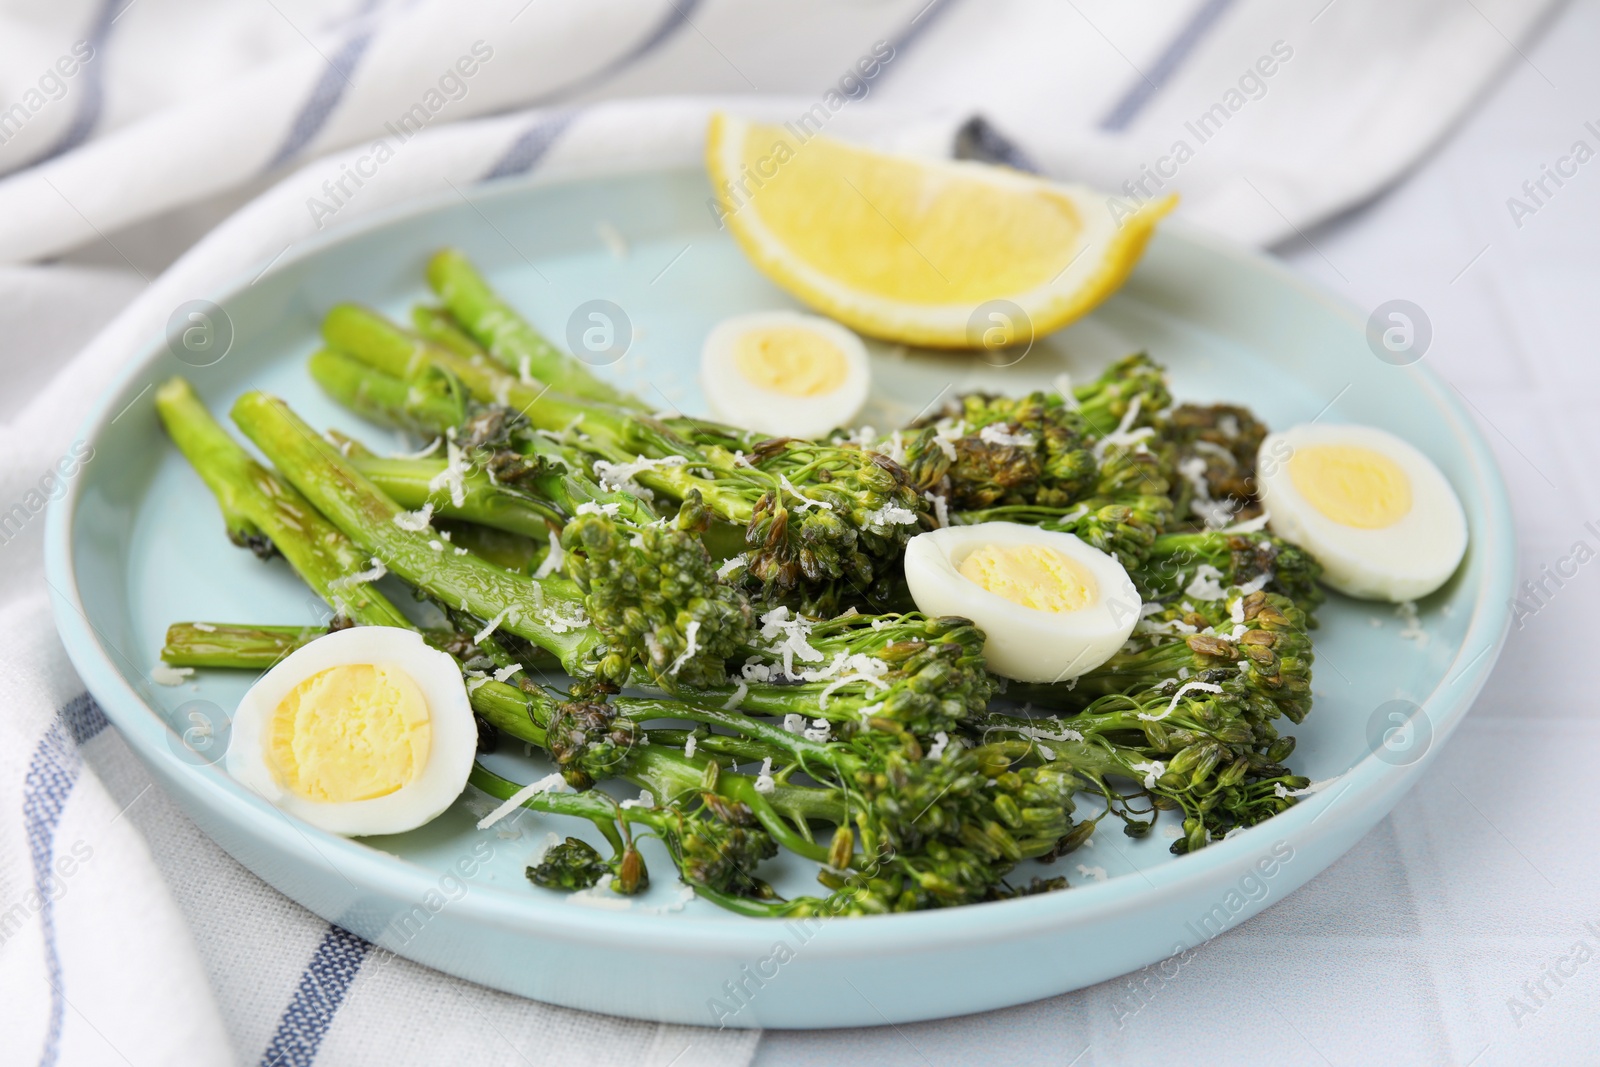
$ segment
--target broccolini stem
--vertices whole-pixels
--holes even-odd
[[[589,655],[603,640],[597,632],[579,622],[564,623],[559,619],[582,620],[582,595],[566,580],[529,578],[489,563],[469,553],[458,555],[429,531],[415,532],[396,523],[404,510],[358,472],[342,454],[295,415],[284,402],[258,391],[242,395],[232,409],[235,421],[316,507],[366,553],[414,586],[442,601],[483,619],[499,620],[499,625],[556,655],[570,674],[585,674]]]
[[[327,628],[316,626],[261,625],[239,626],[229,624],[177,623],[169,626],[161,653],[162,661],[173,667],[267,669],[298,648],[329,632]]]
[[[468,357],[488,354],[460,325],[446,308],[418,304],[412,307],[412,324],[417,333],[434,343]]]
[[[463,520],[545,541],[553,530],[559,530],[567,518],[551,507],[526,495],[494,482],[480,469],[467,470],[461,477],[463,504],[454,505],[451,488],[447,484],[447,461],[441,458],[407,459],[350,455],[351,466],[402,507],[415,510],[432,504],[433,513],[445,518]]]
[[[161,655],[162,661],[174,667],[266,670],[293,651],[330,632],[327,627],[313,626],[181,622],[169,625]],[[419,632],[431,646],[455,655],[470,635],[447,629],[424,629]],[[534,648],[535,661],[523,660],[528,669],[559,668],[559,663],[542,650]]]
[[[156,391],[156,408],[170,436],[215,495],[227,519],[231,539],[262,554],[269,546],[280,552],[307,584],[339,613],[361,624],[410,627],[407,617],[369,584],[356,580],[369,564],[356,545],[289,484],[254,460],[211,416],[186,380],[174,377]]]
[[[441,435],[461,422],[465,415],[465,397],[441,390],[423,388],[399,377],[379,372],[367,364],[340,352],[325,348],[315,352],[308,362],[311,376],[326,393],[343,406],[376,423],[395,426],[424,435]]]
[[[483,358],[473,359],[408,333],[374,312],[353,304],[332,307],[323,321],[323,334],[329,344],[395,380],[413,381],[431,370],[459,382],[482,404],[500,404],[527,418],[534,428],[557,433],[576,427],[589,438],[584,447],[615,463],[629,463],[641,457],[652,460],[673,459],[679,462],[649,467],[633,475],[637,483],[682,499],[698,488],[706,505],[726,520],[742,526],[750,521],[761,493],[776,486],[778,480],[737,464],[732,455],[703,455],[650,418],[641,414],[569,396],[538,382],[527,383]],[[721,478],[701,478],[689,471],[713,466],[723,473]]]
[[[600,829],[617,852],[623,851],[623,842],[616,829],[618,818],[629,813],[620,811],[615,801],[606,795],[592,792],[579,793],[546,791],[533,794],[524,799],[521,806],[536,811],[587,819]],[[509,800],[524,787],[502,777],[475,762],[468,780],[470,784],[487,794],[502,801]]]
[[[428,281],[458,324],[505,368],[521,378],[533,377],[564,393],[643,411],[644,406],[624,392],[594,376],[580,361],[559,351],[495,293],[462,253],[448,248],[434,255],[427,268]]]

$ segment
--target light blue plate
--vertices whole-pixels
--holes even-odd
[[[1489,451],[1450,392],[1425,368],[1389,366],[1369,352],[1360,317],[1267,259],[1168,223],[1125,289],[1090,318],[1039,343],[1019,364],[999,370],[970,355],[910,353],[875,345],[872,420],[881,427],[914,417],[944,389],[1026,390],[1067,371],[1080,380],[1116,356],[1144,347],[1170,368],[1178,397],[1242,401],[1277,428],[1315,418],[1376,424],[1407,438],[1438,462],[1464,502],[1472,541],[1459,575],[1421,606],[1426,641],[1404,636],[1391,608],[1331,598],[1316,634],[1316,703],[1291,762],[1314,780],[1335,780],[1282,816],[1193,855],[1173,858],[1161,830],[1136,843],[1107,823],[1091,844],[1050,869],[1071,879],[1070,891],[938,912],[806,924],[751,921],[694,900],[682,909],[666,856],[646,853],[657,884],[627,911],[588,906],[530,886],[521,871],[548,832],[574,833],[573,822],[525,812],[512,829],[474,830],[473,796],[424,829],[393,837],[351,841],[293,822],[184,747],[177,734],[233,708],[252,678],[215,670],[175,688],[150,682],[166,625],[179,620],[313,622],[323,609],[280,561],[264,564],[227,543],[214,501],[160,430],[149,394],[150,385],[183,372],[219,414],[245,389],[265,388],[285,396],[310,422],[352,431],[387,451],[395,435],[363,425],[322,397],[304,370],[322,312],[335,301],[362,300],[398,316],[422,296],[425,257],[447,243],[464,247],[506,295],[558,342],[575,307],[598,297],[626,308],[635,337],[627,358],[606,371],[650,400],[703,412],[695,371],[702,337],[723,315],[793,303],[756,272],[704,208],[710,190],[698,172],[668,171],[561,184],[520,181],[486,187],[470,205],[455,197],[418,203],[297,247],[257,281],[233,280],[208,295],[225,309],[235,335],[227,358],[200,369],[161,348],[129,354],[129,370],[101,401],[84,432],[97,457],[49,512],[48,566],[62,638],[90,690],[157,779],[207,834],[259,875],[304,905],[385,948],[456,975],[538,999],[592,1010],[694,1024],[782,1027],[857,1026],[938,1017],[1012,1005],[1098,982],[1194,947],[1288,894],[1334,861],[1390,810],[1463,718],[1498,654],[1508,626],[1515,549],[1504,490]],[[774,864],[774,880],[784,893],[818,891],[804,863]],[[494,756],[497,770],[527,782],[546,769],[517,751]],[[603,222],[627,238],[622,258],[596,235]]]

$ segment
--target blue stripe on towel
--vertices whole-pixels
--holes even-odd
[[[889,43],[891,56],[897,60],[944,16],[958,4],[959,0],[932,0],[914,15],[904,32]],[[881,67],[874,84],[880,84],[899,66],[892,62]]]
[[[573,108],[542,114],[518,135],[480,180],[486,180],[524,174],[536,167],[553,143],[571,122],[577,112]]]
[[[668,0],[668,10],[653,30],[630,50],[602,67],[540,97],[535,103],[549,104],[580,94],[623,71],[664,44],[689,21],[690,15],[699,5],[700,0]],[[516,137],[480,180],[488,180],[524,174],[535,168],[576,115],[575,108],[540,115]]]
[[[290,128],[284,141],[264,169],[272,170],[291,160],[312,140],[325,124],[349,86],[349,80],[375,35],[373,29],[365,29],[348,38],[330,60]]]
[[[91,59],[82,65],[82,76],[78,86],[78,101],[72,121],[57,140],[34,164],[39,163],[74,149],[85,141],[98,123],[104,111],[104,72],[106,61],[103,53],[115,19],[126,9],[121,6],[124,0],[102,0],[101,7],[84,41],[92,48]]]
[[[1147,74],[1140,73],[1128,91],[1101,120],[1099,125],[1102,130],[1118,132],[1127,128],[1159,90],[1165,87],[1173,74],[1230,5],[1233,0],[1205,0],[1175,36]]]
[[[545,94],[537,99],[536,103],[549,103],[572,97],[609,79],[656,50],[689,23],[690,14],[699,6],[700,0],[667,0],[669,10],[651,32],[630,50],[603,66],[566,85]]]
[[[81,745],[96,736],[109,725],[109,721],[100,707],[88,693],[84,693],[65,706],[60,712],[60,716],[76,745]]]
[[[63,975],[56,941],[53,864],[56,833],[67,801],[83,766],[75,746],[100,732],[107,724],[107,719],[88,694],[83,694],[62,708],[36,747],[24,780],[22,811],[34,874],[34,889],[40,900],[39,914],[47,978],[52,988],[44,1047],[39,1060],[40,1067],[52,1067],[59,1059],[64,1010]]]
[[[312,1067],[321,1043],[371,947],[371,943],[331,923],[301,977],[293,997],[280,1018],[276,1031],[261,1059],[261,1067]]]

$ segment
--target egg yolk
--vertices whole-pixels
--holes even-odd
[[[389,795],[419,777],[429,754],[431,731],[426,699],[414,679],[400,668],[385,664],[346,664],[330,668],[304,679],[277,705],[269,725],[268,757],[282,786],[302,798],[322,803],[344,803]]]
[[[1411,484],[1404,470],[1389,457],[1373,450],[1349,445],[1314,445],[1297,449],[1288,464],[1289,474],[1296,489],[1309,503],[1330,520],[1343,525],[1363,529],[1381,529],[1397,522],[1412,510]]]
[[[780,326],[748,331],[738,337],[734,353],[735,363],[742,376],[758,387],[793,397],[810,397],[832,392],[842,385],[847,373],[846,357],[830,340],[812,330],[795,326]]]
[[[1077,611],[1094,603],[1098,594],[1094,577],[1077,562],[1058,550],[1042,545],[999,546],[987,545],[969,554],[958,566],[959,573],[988,591],[1027,608],[1054,613]]]

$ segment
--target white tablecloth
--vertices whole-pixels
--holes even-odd
[[[1595,998],[1600,956],[1600,897],[1589,847],[1599,815],[1558,789],[1600,751],[1581,674],[1600,588],[1585,566],[1513,638],[1480,704],[1420,787],[1347,858],[1284,903],[1216,940],[1172,982],[1144,976],[985,1016],[870,1030],[749,1036],[631,1023],[523,1002],[398,962],[364,967],[362,949],[232,864],[172,808],[57,667],[37,572],[37,525],[0,547],[0,684],[14,703],[0,779],[25,818],[0,822],[0,909],[21,902],[32,925],[0,945],[2,1058],[72,1063],[210,1063],[228,1054],[263,1063],[748,1063],[895,1063],[1388,1062],[1596,1062]],[[1335,57],[1364,31],[1345,11],[1389,11],[1389,76],[1351,80],[1353,126],[1287,130],[1278,83],[1238,113],[1249,127],[1183,172],[1199,217],[1248,239],[1297,234],[1278,248],[1297,266],[1367,307],[1401,296],[1425,308],[1436,332],[1428,358],[1478,409],[1512,486],[1527,574],[1556,563],[1600,516],[1591,455],[1598,371],[1591,370],[1600,162],[1530,195],[1521,188],[1583,140],[1598,150],[1600,79],[1587,49],[1600,27],[1598,0],[1574,4],[1538,42],[1513,45],[1532,5],[1476,1],[1426,32],[1406,22],[1443,5],[1336,0],[1296,6],[1298,58],[1313,70],[1320,40]],[[1040,36],[1005,32],[1038,16],[1038,4],[960,5],[859,3],[850,17],[902,28],[900,69],[881,85],[879,104],[943,105],[946,119],[976,104],[1038,164],[1115,186],[1152,164],[1195,109],[1236,81],[1236,58],[1254,59],[1247,39],[1216,55],[1186,40],[1262,14],[1267,4],[1209,0],[1156,16],[1158,31],[1136,33],[1137,16],[1086,3],[1051,9],[1054,30],[1072,29],[1075,63],[1058,63]],[[20,499],[34,476],[29,402],[97,328],[251,188],[258,163],[123,174],[149,156],[136,145],[108,164],[57,173],[83,226],[69,242],[27,209],[43,203],[34,167],[1,184],[0,260],[22,260],[90,239],[55,268],[0,268],[0,336],[13,338],[0,405],[10,455],[0,469],[5,500]],[[744,91],[737,68],[770,71],[776,89],[810,89],[804,65],[736,60],[718,69],[716,17],[739,24],[736,8],[675,2],[680,34],[647,71],[626,71],[602,95],[626,95],[660,80],[705,91]],[[1484,77],[1445,78],[1452,57],[1481,56],[1486,39],[1517,58],[1481,108],[1397,190],[1328,226],[1309,227],[1429,149],[1437,125]],[[126,104],[107,124],[132,139],[177,91],[107,63],[105,81]],[[0,106],[15,100],[53,45],[12,31],[0,33]],[[72,140],[79,97],[69,111],[40,110],[30,140],[0,146],[0,173]],[[55,909],[32,907],[42,839],[53,843],[56,863],[84,844]],[[300,39],[256,28],[227,46],[284,53]],[[1082,95],[1074,122],[1053,126],[1041,102]],[[122,179],[181,194],[162,203],[120,193]],[[311,152],[353,140],[354,121],[322,131]],[[184,76],[203,88],[226,76],[206,60]],[[1394,72],[1428,71],[1432,96]],[[1246,198],[1236,175],[1270,175]],[[68,710],[53,724],[22,707]],[[300,73],[325,80],[326,56]],[[96,26],[130,8],[107,4]],[[152,212],[202,198],[179,214]]]

